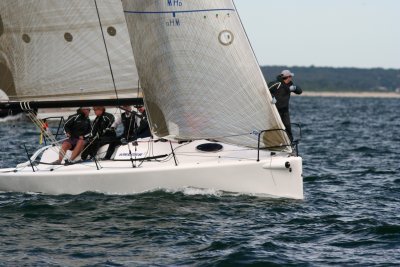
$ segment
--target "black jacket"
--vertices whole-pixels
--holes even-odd
[[[79,138],[79,136],[85,136],[85,135],[90,133],[91,129],[90,119],[83,114],[79,110],[76,114],[69,116],[64,126],[64,131],[69,134],[70,134],[70,136],[75,138]]]
[[[150,137],[152,136],[149,125],[146,114],[146,112],[145,112],[141,115],[143,115],[142,120],[141,118],[139,126],[136,132],[137,138],[141,138]]]
[[[96,136],[101,137],[107,135],[107,133],[111,133],[111,126],[113,123],[115,119],[113,115],[109,113],[105,112],[100,116],[97,116],[93,122],[93,126],[92,129],[91,134],[94,138]]]
[[[137,127],[136,122],[136,117],[134,114],[134,113],[129,114],[129,117],[127,112],[125,112],[121,114],[121,121],[123,125],[124,129],[122,136],[122,137],[127,138],[134,136],[135,131]]]
[[[269,89],[272,96],[277,100],[276,105],[277,109],[282,112],[283,111],[288,111],[289,109],[289,102],[291,93],[290,88],[290,86],[295,85],[291,82],[287,84],[284,83],[280,74],[277,78],[277,80],[268,84]],[[301,94],[302,93],[302,89],[298,86],[296,86],[296,91],[292,91],[297,94]]]

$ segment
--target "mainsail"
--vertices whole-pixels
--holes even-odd
[[[114,83],[119,97],[137,96],[138,77],[125,19],[120,0],[6,0],[0,2],[0,89],[5,92],[11,100],[31,100],[103,98],[116,98]],[[111,74],[110,65],[114,77],[114,82]]]
[[[285,132],[277,130],[284,128],[276,109],[271,103],[271,96],[232,0],[122,0],[137,67],[153,132],[160,137],[173,136],[178,139],[212,139],[252,147],[257,147],[257,133],[263,130],[273,130],[263,134],[262,147],[283,147],[290,142]]]

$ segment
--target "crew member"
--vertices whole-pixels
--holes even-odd
[[[66,151],[72,150],[72,154],[68,162],[66,159],[66,163],[73,161],[82,151],[84,147],[85,143],[85,135],[89,134],[91,130],[91,125],[89,117],[90,112],[90,108],[82,107],[78,109],[76,114],[69,116],[64,126],[64,130],[68,138],[63,142],[59,154],[59,159],[52,163],[55,164],[61,164],[62,161],[65,155]]]
[[[139,116],[140,120],[141,121],[137,124],[139,125],[136,131],[136,136],[137,138],[141,138],[152,137],[151,131],[149,125],[145,108],[146,107],[142,106],[138,108],[138,112],[139,111],[141,116]]]
[[[132,141],[137,139],[135,134],[137,127],[135,119],[136,112],[132,112],[132,107],[129,105],[119,107],[126,112],[121,113],[121,116],[118,117],[111,126],[111,128],[114,132],[117,127],[122,124],[123,126],[123,133],[110,142],[106,155],[104,159],[111,159],[112,154],[113,154],[116,147],[127,142]]]
[[[90,139],[81,156],[83,160],[87,159],[88,157],[92,158],[96,156],[98,150],[101,146],[113,141],[116,136],[115,131],[111,127],[115,120],[113,115],[106,112],[105,106],[97,106],[93,108],[94,112],[96,116],[95,120],[93,121],[92,130],[90,134]]]
[[[151,134],[147,120],[145,109],[143,106],[139,107],[138,108],[139,113],[133,111],[131,106],[127,105],[120,108],[126,110],[115,121],[112,126],[112,129],[116,129],[121,123],[124,128],[122,134],[109,144],[109,147],[106,154],[105,159],[110,159],[116,147],[118,146],[137,139],[140,138],[150,137]]]
[[[283,123],[286,129],[286,131],[291,142],[293,141],[293,137],[291,129],[291,124],[289,110],[289,102],[291,93],[300,94],[302,93],[302,89],[298,86],[293,84],[293,78],[294,74],[288,70],[284,70],[277,76],[277,80],[268,84],[269,89],[271,94],[273,98],[273,103],[275,103]]]

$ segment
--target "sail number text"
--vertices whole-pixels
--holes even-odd
[[[177,18],[173,18],[167,21],[166,22],[166,26],[171,27],[176,26],[180,26],[181,24],[179,19]]]
[[[182,1],[178,0],[167,0],[168,2],[168,6],[181,7],[183,5]]]
[[[166,21],[166,26],[169,27],[180,26],[181,24],[180,20],[177,18],[176,17],[176,13],[174,12],[172,13],[173,17],[173,18]],[[168,6],[173,7],[182,7],[183,5],[183,4],[182,0],[167,0]]]

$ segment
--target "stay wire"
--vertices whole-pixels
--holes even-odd
[[[107,45],[102,25],[99,11],[97,3],[97,0],[94,0],[95,5],[99,22],[100,28],[102,35],[103,40],[106,52],[108,62],[110,70],[110,72],[114,88],[115,93],[117,100],[119,99],[114,76],[111,63],[109,54]],[[118,104],[118,101],[117,102]]]
[[[66,153],[62,150],[60,148],[58,152],[55,148],[55,147],[58,142],[51,132],[48,131],[46,127],[44,122],[38,118],[36,113],[34,111],[27,109],[26,108],[25,113],[30,120],[38,127],[42,135],[49,140],[50,140],[51,146],[52,144],[51,149],[57,153],[61,153],[64,158],[66,155]]]

